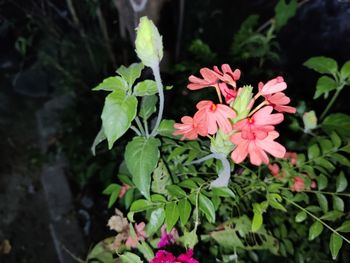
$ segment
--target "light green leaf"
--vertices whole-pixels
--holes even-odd
[[[332,196],[333,202],[333,209],[336,210],[344,212],[344,203],[343,199],[342,199],[338,196],[334,195]]]
[[[288,3],[287,4],[286,0],[279,0],[279,1],[275,7],[275,22],[276,30],[278,30],[282,28],[286,23],[287,25],[288,20],[293,17],[296,13],[297,7],[297,0],[292,0]]]
[[[102,127],[101,128],[95,138],[93,143],[91,147],[91,150],[94,157],[96,154],[96,146],[100,143],[106,139],[106,136]]]
[[[133,94],[136,96],[148,96],[156,94],[158,91],[156,82],[152,80],[146,80],[136,84],[136,85],[134,88]]]
[[[350,79],[350,61],[348,61],[345,63],[344,64],[341,69],[340,72],[341,79],[346,80],[346,79]]]
[[[103,80],[104,81],[94,88],[91,90],[97,91],[101,90],[108,91],[121,91],[125,92],[128,90],[128,86],[125,80],[122,78],[118,76],[112,76],[114,77],[109,77]]]
[[[341,171],[336,180],[336,192],[342,192],[347,188],[348,184],[348,183],[343,171]]]
[[[322,209],[325,214],[328,210],[328,202],[326,197],[325,196],[325,195],[318,193],[316,195],[321,208],[322,208]]]
[[[159,135],[171,138],[174,138],[179,137],[172,134],[176,131],[175,130],[174,126],[175,122],[176,121],[172,120],[163,119],[160,124],[158,130],[157,130]]]
[[[123,66],[123,65],[118,68],[116,72],[128,83],[129,87],[130,87],[134,84],[135,80],[139,78],[144,67],[145,66],[141,63],[134,63],[127,67]]]
[[[327,116],[324,120],[322,124],[322,129],[329,133],[335,131],[333,132],[337,132],[340,135],[345,137],[348,138],[350,137],[350,116],[346,114],[340,113],[335,113]]]
[[[320,150],[317,144],[315,144],[311,145],[308,149],[308,156],[309,160],[315,159],[316,157],[320,156]]]
[[[304,221],[307,217],[307,216],[306,212],[302,211],[300,211],[295,217],[295,221],[299,223]]]
[[[158,100],[158,98],[156,95],[153,95],[149,96],[144,96],[141,101],[141,103],[139,115],[142,118],[146,120],[156,111],[156,104]]]
[[[337,231],[345,233],[350,233],[350,220],[348,220],[344,222],[341,226],[336,229]]]
[[[332,259],[334,260],[336,259],[341,247],[342,247],[343,241],[342,237],[334,233],[332,233],[330,239],[329,247],[332,255]]]
[[[232,190],[227,187],[215,187],[217,188],[213,188],[212,191],[213,195],[216,195],[222,197],[230,197],[235,198],[236,196]]]
[[[338,66],[336,61],[334,59],[326,57],[320,56],[318,57],[313,57],[306,61],[303,65],[318,72],[322,74],[330,74],[334,75],[336,74],[338,70]]]
[[[216,218],[215,217],[215,209],[213,204],[209,198],[202,194],[199,194],[199,208],[205,215],[209,223],[214,223]]]
[[[263,214],[263,209],[260,204],[256,203],[253,203],[253,214],[254,212],[252,223],[252,230],[253,232],[257,232],[259,230],[263,223],[263,219],[262,212]]]
[[[154,253],[152,249],[145,241],[141,241],[142,242],[138,243],[137,249],[138,247],[138,249],[143,255],[147,260],[149,263],[154,257]]]
[[[324,226],[323,228],[323,224],[318,221],[315,221],[311,226],[309,230],[309,240],[313,240],[317,237],[322,233]]]
[[[330,91],[337,89],[338,85],[335,80],[327,76],[323,76],[319,78],[316,85],[316,90],[313,99],[317,99],[318,98],[322,95],[324,94],[324,97],[327,98]]]
[[[131,212],[139,212],[147,210],[153,207],[154,207],[154,205],[151,201],[143,199],[139,199],[135,201],[134,201],[131,206],[130,209]]]
[[[179,183],[179,187],[180,186],[184,188],[190,189],[194,189],[198,188],[198,185],[191,179],[187,179]]]
[[[143,262],[140,258],[140,257],[133,253],[129,252],[125,252],[124,254],[119,257],[119,258],[121,262],[122,263],[143,263]]]
[[[186,224],[188,221],[192,210],[190,202],[185,198],[182,198],[178,203],[178,207],[180,215],[180,220],[182,225],[186,225]]]
[[[176,198],[178,197],[182,198],[180,197],[184,197],[186,196],[186,192],[178,186],[176,185],[169,185],[167,186],[166,187],[166,188],[172,197]]]
[[[161,207],[153,211],[152,212],[149,221],[147,225],[146,232],[148,237],[150,237],[163,225],[165,218],[165,212],[163,208]]]
[[[137,106],[137,101],[136,97],[132,96],[126,96],[125,93],[119,92],[114,92],[109,94],[106,98],[101,117],[102,121],[102,125],[103,129],[108,141],[108,145],[109,149],[111,149],[115,141],[119,138],[128,130],[131,125],[131,121],[135,118],[136,114]]]
[[[322,219],[328,221],[335,221],[344,215],[344,213],[340,211],[334,210],[335,211],[330,211],[324,214],[321,218]]]
[[[176,206],[176,202],[170,202],[166,204],[165,209],[165,221],[167,232],[170,232],[175,225],[179,218],[179,210],[177,204]]]
[[[125,158],[126,164],[133,178],[133,181],[143,196],[144,195],[148,200],[150,197],[150,193],[151,175],[157,165],[160,155],[158,147],[160,146],[160,141],[154,138],[134,137],[134,139],[126,145]]]

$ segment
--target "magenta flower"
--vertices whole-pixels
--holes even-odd
[[[197,260],[192,258],[193,254],[193,250],[191,249],[190,248],[187,252],[180,255],[177,258],[170,252],[163,250],[158,251],[155,256],[150,262],[151,263],[200,263]]]
[[[225,133],[229,133],[232,129],[232,125],[229,119],[236,116],[235,112],[229,107],[225,105],[221,104],[215,104],[211,101],[203,100],[196,105],[198,111],[195,115],[204,123],[206,123],[209,134],[215,134],[219,128]]]
[[[177,259],[176,263],[199,263],[199,261],[195,259],[191,258],[193,257],[193,250],[191,249],[190,248],[187,252],[178,256]]]
[[[264,85],[261,81],[259,84],[259,94],[264,96],[267,95],[279,92],[284,90],[287,88],[287,84],[284,81],[283,77],[279,76],[269,81],[265,84]]]
[[[260,136],[263,134],[260,132],[251,131],[248,137],[244,136],[244,132],[238,132],[231,136],[232,143],[236,144],[236,147],[231,154],[232,160],[236,163],[240,163],[249,155],[251,164],[259,166],[263,163],[268,164],[269,160],[268,156],[266,152],[277,158],[283,158],[286,151],[284,147],[278,143],[274,141],[279,135],[277,131],[269,131],[266,136]]]
[[[158,248],[160,248],[164,247],[168,245],[174,244],[175,242],[178,238],[179,237],[178,234],[177,230],[174,228],[172,229],[170,233],[167,233],[165,224],[163,225],[161,229],[161,237],[159,242],[157,245]]]
[[[197,139],[199,135],[203,136],[207,136],[208,134],[208,130],[206,126],[206,122],[202,120],[204,119],[202,118],[200,119],[196,114],[193,118],[188,116],[185,116],[181,118],[182,123],[178,123],[174,124],[174,128],[177,130],[172,134],[175,135],[182,135],[181,141],[182,140],[187,139],[192,140]]]

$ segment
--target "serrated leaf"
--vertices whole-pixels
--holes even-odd
[[[109,149],[111,149],[115,141],[119,138],[128,130],[131,125],[132,120],[136,117],[137,101],[136,97],[132,96],[126,96],[126,94],[121,92],[112,92],[106,97],[105,102],[101,116],[104,133],[107,138],[108,144]]]
[[[165,218],[166,228],[167,232],[170,232],[175,225],[179,218],[179,216],[180,216],[178,207],[175,202],[169,202],[165,207]]]
[[[322,74],[330,74],[334,75],[336,74],[338,70],[338,66],[336,61],[334,59],[322,56],[318,56],[320,57],[313,57],[306,61],[303,65],[318,72]]]
[[[137,83],[134,88],[133,95],[138,96],[148,96],[156,94],[158,91],[156,82],[152,80],[144,80],[144,81]]]
[[[180,220],[182,225],[186,225],[186,224],[188,221],[192,210],[190,202],[187,199],[183,198],[178,203],[178,207],[180,215]]]
[[[345,233],[350,233],[350,220],[348,220],[344,222],[341,226],[336,229],[337,231]]]
[[[341,171],[336,180],[336,192],[342,192],[347,188],[348,184],[348,183],[343,171]]]
[[[329,247],[332,255],[332,259],[334,260],[336,259],[341,247],[342,247],[343,241],[342,237],[334,233],[332,233],[330,239]]]
[[[213,204],[209,198],[202,194],[199,194],[199,208],[205,215],[209,223],[215,223],[216,218],[215,215],[215,209]]]
[[[344,203],[343,198],[342,200],[339,196],[333,195],[332,200],[333,198],[333,209],[336,210],[344,212]]]
[[[316,195],[321,208],[322,208],[322,209],[325,214],[328,210],[328,201],[326,197],[325,196],[325,195],[318,193]]]
[[[118,76],[111,76],[113,77],[109,77],[103,80],[104,81],[94,88],[91,90],[97,91],[101,90],[108,91],[122,91],[124,92],[128,90],[128,86],[125,80]]]
[[[303,222],[307,217],[307,216],[306,212],[302,211],[300,211],[295,217],[295,221],[298,223]]]
[[[324,226],[323,228],[323,224],[318,221],[315,221],[311,226],[309,230],[309,240],[313,240],[317,237],[322,233]]]
[[[140,117],[146,120],[156,111],[156,106],[158,99],[159,98],[155,95],[150,95],[152,96],[144,96],[141,101],[141,104],[139,114]]]
[[[129,87],[130,87],[134,84],[135,80],[139,78],[144,67],[145,66],[141,63],[134,63],[129,66],[130,67],[121,66],[118,68],[116,72],[128,83]]]
[[[316,85],[316,89],[315,94],[313,98],[316,99],[320,97],[320,96],[324,94],[326,99],[328,96],[328,94],[329,92],[338,88],[338,85],[335,80],[327,76],[323,76],[319,78]]]
[[[125,153],[125,158],[126,164],[129,170],[132,175],[133,181],[135,185],[144,196],[148,199],[150,198],[150,193],[151,175],[157,165],[160,155],[158,147],[160,146],[160,140],[153,138],[135,137],[132,141],[128,143]]]
[[[163,208],[161,207],[153,211],[152,212],[149,221],[147,225],[146,232],[148,237],[152,236],[163,224],[165,219],[165,212]]]
[[[349,79],[350,77],[350,61],[348,61],[345,63],[344,64],[341,69],[340,72],[341,79]]]

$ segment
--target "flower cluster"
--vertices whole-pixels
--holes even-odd
[[[194,250],[190,249],[185,253],[181,254],[177,257],[176,257],[170,252],[163,250],[158,251],[156,254],[155,258],[150,261],[150,263],[198,263],[200,262],[193,258],[193,251]]]
[[[221,65],[221,70],[215,66],[212,70],[208,68],[202,68],[200,71],[202,78],[191,76],[189,78],[190,84],[186,87],[191,90],[197,90],[208,87],[214,87],[218,96],[219,104],[209,100],[200,101],[196,106],[197,110],[193,117],[187,116],[181,118],[182,123],[176,123],[174,135],[182,135],[182,139],[194,140],[201,136],[207,136],[211,138],[213,143],[220,131],[225,134],[234,148],[231,154],[231,159],[236,163],[240,163],[247,158],[248,154],[252,164],[257,165],[264,163],[269,164],[268,153],[277,158],[283,158],[286,152],[285,148],[274,140],[280,136],[275,129],[275,125],[281,123],[284,118],[283,113],[296,113],[296,108],[288,106],[290,99],[282,92],[288,87],[283,78],[279,76],[265,83],[260,82],[258,85],[258,91],[253,97],[252,86],[237,87],[237,82],[240,78],[241,73],[239,69],[232,70],[228,64]],[[262,101],[254,108],[253,106],[258,100]],[[221,97],[224,97],[224,103]],[[273,113],[274,109],[277,113]]]

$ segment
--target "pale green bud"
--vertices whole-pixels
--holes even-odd
[[[135,43],[136,48],[136,52],[138,56],[141,60],[144,65],[151,67],[153,67],[158,64],[161,60],[163,56],[163,48],[162,37],[159,33],[157,28],[151,20],[146,17],[142,17],[138,26],[136,30],[137,32]]]
[[[211,144],[210,146],[211,152],[216,153],[221,153],[227,156],[233,149],[234,148],[234,144],[231,142],[229,138],[231,136],[228,134],[226,134],[220,130],[218,130],[215,137],[211,140]]]
[[[313,129],[315,129],[317,126],[317,118],[315,112],[316,111],[308,111],[310,112],[305,112],[303,115],[304,128],[304,132],[306,133]]]
[[[253,94],[252,89],[253,91],[253,87],[250,85],[246,85],[248,86],[243,86],[238,92],[238,94],[233,103],[232,106],[236,113],[236,117],[233,120],[234,123],[247,117],[251,109],[252,105],[251,105]]]

